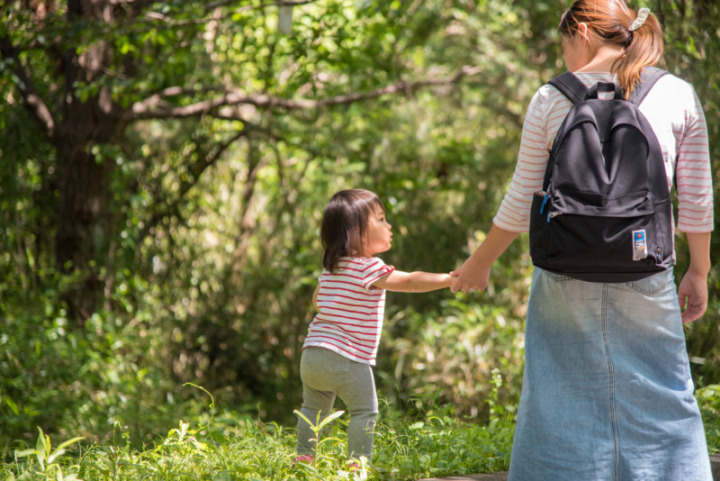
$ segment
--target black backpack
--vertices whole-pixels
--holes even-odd
[[[646,67],[628,102],[619,87],[611,83],[598,83],[589,90],[569,71],[548,82],[573,102],[573,106],[560,127],[551,151],[541,191],[533,196],[530,226],[530,252],[534,266],[582,280],[596,282],[624,282],[637,280],[667,269],[673,263],[672,206],[660,144],[649,123],[637,107],[657,80],[667,72],[656,68]],[[598,99],[598,92],[614,92],[614,100]]]

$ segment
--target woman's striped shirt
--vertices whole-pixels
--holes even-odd
[[[384,318],[385,290],[372,287],[373,283],[394,271],[394,267],[386,265],[380,258],[341,257],[334,272],[324,270],[319,279],[319,289],[317,297],[318,312],[309,327],[309,331],[302,348],[319,347],[331,350],[351,360],[371,365],[375,363]]]
[[[709,232],[713,230],[713,197],[707,127],[703,111],[692,85],[672,75],[666,75],[659,79],[639,107],[650,123],[661,145],[668,181],[668,188],[672,188],[674,177],[678,198],[677,230],[694,233]],[[534,191],[542,190],[543,179],[553,142],[561,124],[572,106],[571,102],[555,88],[547,84],[537,91],[527,110],[516,167],[510,186],[493,221],[500,228],[513,232],[528,232],[530,208]],[[576,72],[576,76],[589,88],[597,82],[611,82],[615,79],[611,74],[599,72]]]

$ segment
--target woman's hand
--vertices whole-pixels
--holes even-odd
[[[478,261],[479,256],[470,256],[463,264],[460,268],[450,273],[454,280],[450,290],[454,293],[458,291],[467,292],[474,290],[482,291],[488,286],[491,265],[484,266]]]
[[[688,323],[698,319],[704,314],[707,308],[708,299],[707,276],[688,271],[682,279],[678,291],[679,303],[682,310],[682,319],[683,323]]]
[[[450,274],[455,278],[450,290],[454,293],[458,291],[467,292],[473,290],[483,291],[487,286],[489,281],[490,269],[493,263],[507,248],[519,234],[505,230],[493,225],[486,238],[470,257],[464,262],[462,266]]]
[[[683,311],[682,316],[683,323],[691,322],[701,317],[707,309],[708,297],[707,278],[711,266],[710,255],[710,241],[711,233],[686,233],[690,257],[690,264],[687,272],[682,279],[678,289],[678,295],[680,307]]]

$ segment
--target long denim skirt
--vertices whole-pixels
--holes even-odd
[[[508,481],[713,481],[702,421],[695,400],[677,294],[672,271],[663,272],[639,281],[626,283],[593,283],[580,281],[535,268],[526,325],[525,369]]]

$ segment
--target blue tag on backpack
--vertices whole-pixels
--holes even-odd
[[[636,230],[632,231],[633,243],[633,260],[636,261],[641,260],[647,258],[648,254],[646,236],[646,232],[643,228],[643,230]]]

